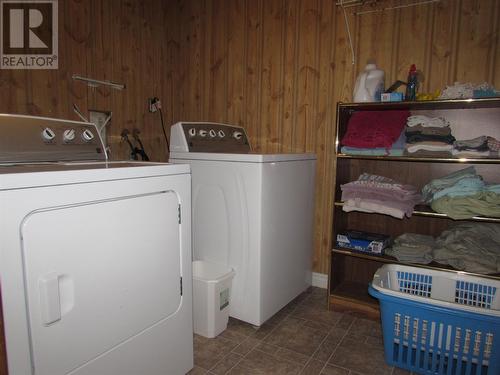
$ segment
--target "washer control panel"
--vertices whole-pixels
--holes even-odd
[[[94,124],[89,123],[40,117],[19,115],[0,114],[0,131],[2,135],[0,139],[0,163],[46,162],[73,161],[102,161],[107,159],[103,143]]]
[[[243,127],[219,123],[197,122],[181,122],[172,126],[171,139],[171,148],[174,152],[175,145],[186,145],[188,148],[181,151],[196,152],[231,153],[250,153],[251,149],[247,135]],[[181,137],[184,139],[176,139]]]

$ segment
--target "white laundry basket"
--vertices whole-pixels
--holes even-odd
[[[211,338],[215,337],[225,330],[227,326],[229,315],[229,306],[232,280],[235,273],[233,269],[225,265],[204,261],[193,261],[193,309],[194,331],[195,333],[205,337]]]

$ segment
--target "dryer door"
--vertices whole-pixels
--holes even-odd
[[[181,264],[180,228],[178,215],[179,199],[174,191],[156,193],[34,211],[25,218],[21,231],[23,243],[24,274],[27,296],[33,365],[38,375],[53,375],[66,374],[82,366],[175,313],[181,302],[180,286]]]

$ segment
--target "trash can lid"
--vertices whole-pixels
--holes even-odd
[[[222,264],[205,261],[196,260],[192,264],[192,268],[193,278],[196,279],[206,281],[211,281],[213,282],[218,281],[229,276],[233,276],[234,272],[232,268],[226,265]]]

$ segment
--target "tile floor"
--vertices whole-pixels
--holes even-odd
[[[189,375],[216,375],[229,374],[233,375],[282,374],[327,375],[409,375],[409,372],[386,365],[383,358],[383,349],[380,323],[337,312],[326,310],[326,289],[311,288],[289,304],[258,329],[246,323],[230,318],[227,330],[213,340],[194,335],[194,360],[195,366]]]

